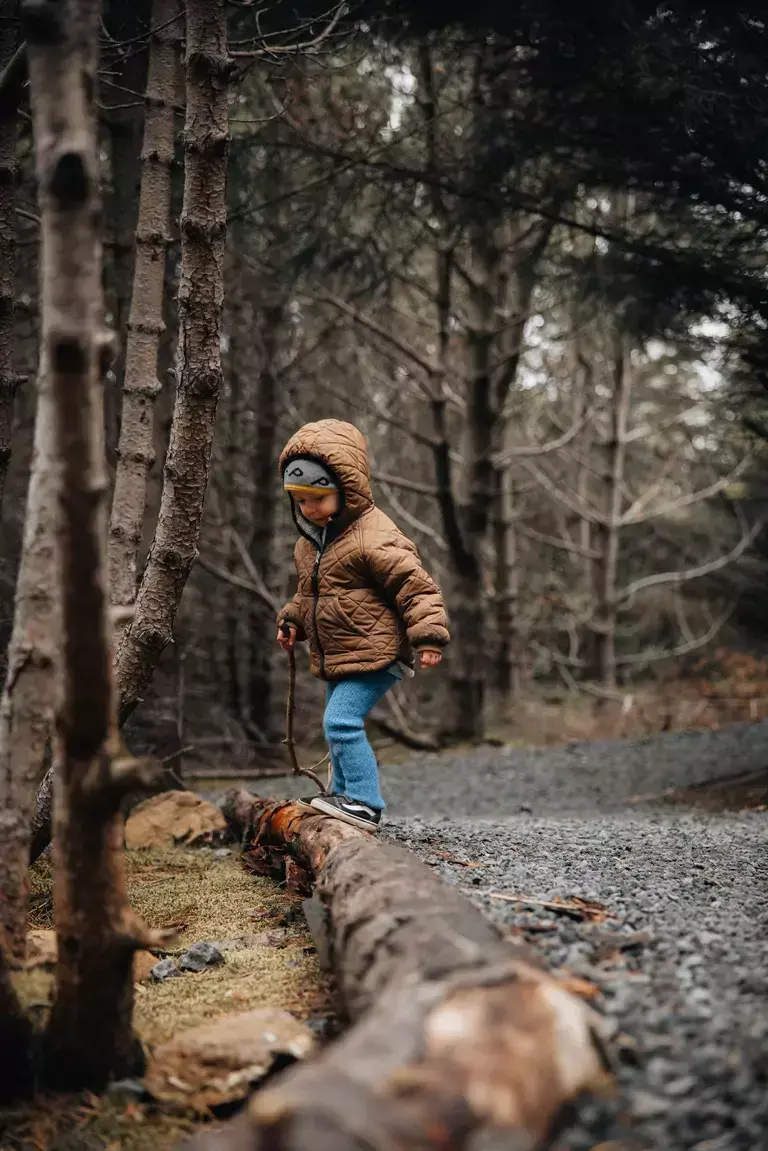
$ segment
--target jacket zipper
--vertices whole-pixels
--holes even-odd
[[[319,601],[319,567],[323,552],[324,541],[319,544],[316,558],[313,569],[312,577],[313,599],[313,622],[316,640],[320,656],[320,675],[324,678],[325,660],[325,655],[320,638],[317,617],[317,613]]]

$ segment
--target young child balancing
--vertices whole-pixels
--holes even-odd
[[[280,458],[281,474],[300,536],[294,551],[299,590],[278,616],[278,642],[287,651],[298,641],[308,640],[313,674],[327,682],[324,727],[332,765],[332,794],[300,801],[304,804],[356,826],[375,832],[385,805],[380,792],[377,761],[365,733],[365,717],[401,677],[412,677],[416,652],[422,669],[438,665],[450,637],[441,592],[422,566],[415,546],[373,502],[366,443],[360,431],[349,423],[328,419],[305,425],[290,439]]]

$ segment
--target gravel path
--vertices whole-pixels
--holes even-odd
[[[717,733],[673,734],[637,742],[580,743],[553,750],[485,749],[447,756],[420,756],[384,771],[384,789],[389,805],[385,834],[423,856],[447,882],[460,885],[503,929],[535,946],[551,968],[564,969],[595,986],[595,1003],[614,1032],[618,1090],[614,1098],[590,1106],[557,1145],[557,1151],[631,1151],[760,1151],[768,1146],[768,815],[758,812],[730,815],[708,814],[660,805],[628,803],[631,797],[758,769],[768,763],[768,725],[738,725]],[[546,901],[577,896],[605,907],[580,920],[496,898],[500,892]],[[271,781],[268,791],[285,796],[289,781]]]

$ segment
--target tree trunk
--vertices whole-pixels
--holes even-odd
[[[134,619],[124,633],[118,650],[117,671],[122,718],[137,706],[165,647],[172,639],[174,618],[189,574],[195,562],[212,449],[216,409],[222,382],[220,338],[223,287],[223,261],[226,232],[226,185],[229,136],[227,86],[229,70],[224,0],[187,0],[185,187],[181,223],[182,237],[181,278],[179,290],[179,337],[175,370],[177,391],[158,522],[137,597]]]
[[[278,384],[275,368],[278,336],[284,310],[282,303],[263,307],[261,320],[262,365],[258,381],[256,419],[256,434],[252,458],[253,487],[253,523],[250,554],[265,583],[269,587],[274,543],[277,503],[275,464],[277,454],[278,410]],[[266,735],[272,721],[272,661],[274,622],[273,614],[261,603],[251,602],[250,659],[248,714],[251,723]]]
[[[142,110],[137,94],[144,91],[147,77],[147,51],[142,40],[150,26],[150,0],[133,0],[129,5],[122,0],[106,0],[104,6],[104,28],[109,56],[99,78],[99,96],[103,111],[100,121],[106,131],[109,157],[110,178],[105,207],[106,244],[104,275],[106,305],[116,337],[116,357],[105,385],[105,427],[108,464],[114,468],[120,424],[121,397],[126,359],[126,338],[136,251],[137,205],[139,199]]]
[[[159,344],[163,329],[163,293],[166,250],[170,239],[170,218],[175,109],[181,90],[181,42],[183,31],[183,10],[180,0],[154,0],[145,108],[145,125],[133,289],[130,309],[117,470],[109,529],[109,587],[112,606],[129,610],[116,618],[116,642],[129,617],[136,595],[138,550],[141,540],[149,471],[154,461],[154,405],[161,388],[157,373]]]
[[[501,365],[496,374],[495,391],[496,425],[494,447],[497,453],[502,453],[519,441],[517,419],[511,400],[517,381],[524,349],[526,324],[530,315],[537,267],[552,230],[546,223],[533,226],[524,220],[507,242],[518,265],[502,278],[498,298],[498,315],[504,318],[504,326],[497,344],[498,358]],[[494,468],[494,591],[496,635],[495,640],[494,687],[503,714],[508,699],[519,695],[523,639],[520,624],[520,577],[516,520],[514,464],[496,464]],[[528,233],[527,245],[520,238]]]
[[[60,606],[56,584],[57,553],[55,544],[59,473],[54,454],[52,399],[45,353],[41,353],[34,446],[27,501],[21,559],[17,581],[12,638],[9,646],[8,669],[0,710],[0,910],[6,946],[15,959],[23,958],[27,926],[28,892],[27,862],[30,848],[31,823],[35,802],[35,789],[43,773],[58,698],[57,665],[59,656]]]
[[[10,100],[4,103],[0,112],[0,520],[2,515],[5,482],[11,457],[14,402],[18,382],[13,363],[13,335],[15,291],[16,233],[15,209],[17,164],[16,154],[17,114],[15,100]],[[0,71],[9,64],[18,46],[18,32],[16,23],[10,16],[0,23]]]
[[[45,1064],[49,1082],[66,1087],[101,1087],[111,1075],[126,1075],[135,1065],[132,1029],[132,952],[147,942],[126,903],[123,873],[123,829],[118,807],[127,782],[135,777],[135,763],[110,756],[113,704],[107,601],[104,579],[106,474],[103,439],[103,398],[99,371],[102,319],[99,176],[94,126],[87,94],[93,87],[100,20],[99,0],[70,0],[64,11],[32,8],[27,20],[31,93],[42,226],[41,281],[43,361],[49,374],[54,420],[54,456],[60,467],[59,549],[63,627],[63,704],[59,719],[55,825],[55,914],[59,955],[55,1001],[44,1040]]]
[[[274,804],[237,791],[228,797],[226,815],[241,833],[246,828],[247,864],[275,876],[287,868],[288,882],[318,881],[337,986],[353,1027],[313,1061],[288,1073],[254,1096],[245,1114],[217,1135],[202,1132],[191,1146],[198,1151],[251,1151],[315,1149],[319,1151],[425,1151],[449,1148],[462,1151],[491,1130],[520,1146],[542,1147],[565,1106],[602,1077],[602,1063],[592,1030],[592,1011],[538,967],[525,950],[510,943],[455,889],[442,884],[426,866],[405,851],[325,817],[303,814],[295,804]]]
[[[58,608],[55,596],[54,526],[56,511],[56,470],[53,459],[51,400],[44,366],[40,374],[33,454],[6,680],[0,706],[0,947],[14,960],[24,955],[27,924],[28,887],[27,862],[35,788],[43,772],[44,757],[53,719],[55,699],[55,663],[58,647]],[[10,393],[16,387],[11,359],[14,286],[14,261],[15,219],[7,220],[2,210],[15,211],[15,114],[13,122],[0,125],[0,188],[0,293],[9,307],[0,309],[0,487],[3,482],[9,454],[3,457],[4,419],[11,414]]]
[[[597,672],[601,685],[610,691],[616,688],[616,657],[615,644],[617,615],[616,598],[624,475],[627,424],[631,398],[631,370],[621,336],[616,336],[611,367],[613,382],[609,419],[610,429],[606,445],[606,464],[604,478],[604,520],[599,529],[601,558],[597,570],[597,607],[594,626],[597,634]]]

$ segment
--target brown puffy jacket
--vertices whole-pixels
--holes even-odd
[[[440,590],[422,566],[415,546],[381,510],[374,506],[365,438],[353,425],[335,420],[324,420],[303,426],[290,440],[280,458],[281,477],[290,460],[300,457],[316,459],[332,472],[343,494],[340,511],[327,526],[323,547],[321,530],[307,522],[292,499],[294,517],[301,535],[294,552],[299,584],[295,595],[278,616],[278,624],[288,623],[297,629],[297,639],[309,641],[313,674],[329,681],[375,671],[402,661],[412,666],[414,648],[443,648],[450,639]]]

